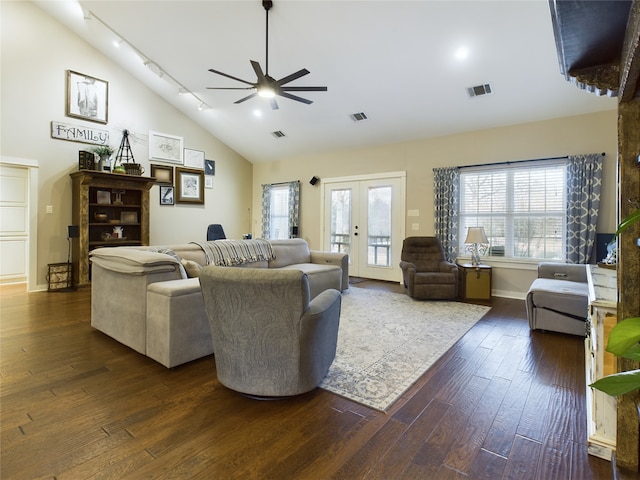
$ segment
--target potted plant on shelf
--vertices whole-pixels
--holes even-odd
[[[109,158],[114,152],[113,146],[105,145],[101,145],[94,147],[91,151],[99,157],[98,170],[101,171],[110,171],[110,162]]]

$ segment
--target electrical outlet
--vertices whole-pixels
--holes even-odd
[[[420,226],[420,224],[418,223],[413,223],[412,226],[412,230],[416,231],[419,230]]]
[[[48,214],[52,214],[53,212],[53,206],[51,205],[47,205],[46,208],[46,213]]]

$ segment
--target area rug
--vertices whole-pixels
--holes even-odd
[[[385,411],[443,354],[452,346],[488,311],[490,307],[447,301],[419,301],[402,294],[355,288],[350,288],[342,295],[342,305],[336,357],[320,387],[380,411]]]

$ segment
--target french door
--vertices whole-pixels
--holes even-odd
[[[344,252],[349,254],[349,275],[366,278],[393,281],[400,281],[402,275],[399,267],[400,257],[405,228],[405,172],[395,172],[372,176],[323,180],[323,249],[335,252]]]

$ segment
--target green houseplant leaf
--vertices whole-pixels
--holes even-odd
[[[616,232],[615,231],[616,235],[620,234],[632,225],[640,221],[640,209],[637,209],[621,221]]]
[[[606,376],[591,384],[590,386],[606,393],[612,396],[618,396],[640,389],[640,370],[632,370]]]
[[[630,317],[616,324],[610,333],[606,350],[607,351],[617,356],[626,357],[627,352],[633,347],[638,345],[640,341],[640,317]]]

